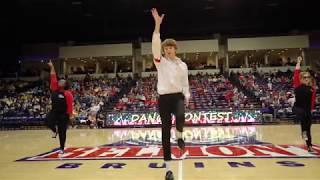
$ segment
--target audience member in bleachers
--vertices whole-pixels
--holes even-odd
[[[99,112],[101,107],[103,104],[103,102],[98,102],[100,103],[92,103],[90,108],[89,109],[89,114],[87,123],[90,127],[91,128],[96,128],[98,124],[97,125],[97,120],[98,112]]]
[[[92,117],[93,116],[89,117],[90,113],[90,109],[93,103],[95,105],[100,104],[101,111],[98,111],[96,115],[97,117],[101,113],[106,110],[106,109],[118,94],[120,90],[129,80],[115,78],[113,79],[106,79],[100,78],[96,79],[90,78],[86,78],[85,81],[75,81],[72,83],[73,91],[76,103],[75,108],[77,111],[76,119],[80,122],[88,123],[94,128],[97,124],[95,123],[91,124]]]

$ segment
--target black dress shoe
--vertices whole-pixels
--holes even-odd
[[[173,173],[172,171],[167,171],[166,173],[165,180],[174,180]]]
[[[181,138],[180,138],[177,140],[178,146],[180,149],[180,150],[184,151],[185,148],[185,144],[183,139]]]

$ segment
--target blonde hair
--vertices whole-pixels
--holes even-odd
[[[162,43],[162,48],[169,46],[173,46],[177,51],[177,42],[173,39],[165,39]]]
[[[313,86],[315,84],[315,80],[311,75],[309,72],[305,71],[303,72],[301,72],[299,77],[301,84],[304,84],[308,86]],[[306,75],[310,76],[310,80],[309,83],[306,83],[304,80],[304,76]]]

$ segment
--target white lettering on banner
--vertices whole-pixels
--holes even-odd
[[[224,119],[224,116],[222,116],[226,113],[217,113],[217,123],[222,123]]]
[[[190,118],[185,120],[188,121],[192,120],[193,122],[193,124],[198,124],[196,123],[201,122],[201,113],[198,114],[194,113],[187,113],[190,114]]]
[[[136,114],[133,114],[132,117],[132,123],[134,123],[134,124],[139,121],[140,116]]]
[[[249,120],[246,122],[255,122],[255,120],[251,115],[247,115],[249,116]]]
[[[250,122],[254,122],[258,121],[254,117],[252,113],[244,112],[239,113],[227,112],[207,112],[201,111],[199,112],[189,112],[185,114],[185,120],[186,124],[204,124],[227,123],[235,123],[244,122],[242,123]],[[130,113],[125,113],[113,114],[109,115],[109,122],[112,121],[113,125],[125,126],[126,125],[154,125],[161,124],[161,119],[158,113],[155,112],[151,113],[142,113],[138,114]],[[175,123],[175,118],[173,115],[172,119],[172,123]],[[111,123],[106,123],[109,124]]]
[[[142,114],[139,120],[138,125],[148,124],[147,125],[149,124],[147,121],[145,114]],[[143,122],[144,122],[144,123],[143,124]]]

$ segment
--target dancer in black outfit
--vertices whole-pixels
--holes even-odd
[[[55,138],[57,134],[59,134],[60,148],[59,154],[63,154],[64,152],[65,144],[66,140],[66,136],[67,128],[72,117],[73,113],[73,97],[72,93],[68,90],[66,90],[66,80],[61,78],[58,82],[54,67],[51,61],[48,64],[50,68],[50,85],[52,92],[51,97],[52,105],[52,109],[49,113],[47,117],[47,126],[52,130],[53,134],[53,138]]]
[[[307,147],[309,152],[313,152],[312,145],[311,130],[312,120],[312,116],[311,112],[315,105],[316,91],[315,86],[315,82],[309,72],[300,72],[300,66],[302,59],[299,55],[294,73],[293,85],[295,89],[294,90],[296,100],[293,108],[293,112],[297,115],[296,116],[297,121],[300,121],[302,134],[302,137],[306,142]]]

